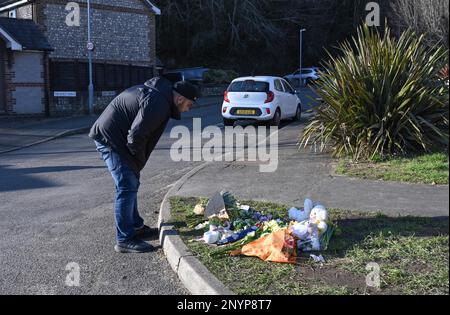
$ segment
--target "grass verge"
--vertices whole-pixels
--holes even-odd
[[[448,155],[441,153],[435,153],[412,158],[397,158],[383,161],[363,162],[353,162],[347,159],[340,160],[336,169],[336,173],[353,177],[378,180],[393,181],[439,185],[447,185],[449,182],[449,160]]]
[[[300,254],[297,265],[287,265],[264,262],[256,258],[246,257],[212,257],[211,253],[217,248],[191,240],[201,237],[202,233],[189,228],[185,222],[192,216],[192,210],[200,199],[174,197],[170,200],[173,218],[172,222],[179,231],[181,237],[195,256],[221,281],[237,295],[309,295],[314,294],[329,295],[380,294],[449,294],[449,257],[448,218],[388,217],[381,214],[330,209],[330,217],[337,225],[337,231],[330,244],[329,250],[323,253],[327,261],[324,265],[314,264],[307,253]],[[369,273],[366,269],[367,265],[373,262],[380,266],[380,289],[366,287],[366,278]],[[275,212],[286,211],[287,206],[264,202],[242,201],[258,210]]]

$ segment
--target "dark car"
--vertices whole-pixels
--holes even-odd
[[[198,68],[189,68],[172,70],[164,71],[166,72],[162,75],[169,80],[174,83],[180,81],[188,81],[195,84],[199,84],[203,82],[203,77],[204,73],[208,71],[210,69],[201,67],[196,67]]]

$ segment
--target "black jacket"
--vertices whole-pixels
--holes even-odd
[[[128,164],[138,175],[145,166],[151,154],[164,131],[170,118],[179,120],[181,115],[177,107],[173,102],[173,86],[171,82],[164,78],[157,77],[148,81],[143,85],[132,87],[128,89],[116,97],[108,106],[92,127],[89,136],[93,139],[105,145],[109,146],[128,162]]]

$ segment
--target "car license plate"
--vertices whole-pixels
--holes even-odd
[[[256,115],[256,110],[246,110],[240,109],[236,111],[236,114],[239,115]]]

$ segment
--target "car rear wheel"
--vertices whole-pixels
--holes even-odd
[[[223,119],[224,125],[225,126],[234,126],[235,121],[233,120],[227,119]]]
[[[294,117],[294,121],[298,121],[301,120],[302,114],[302,108],[300,103],[297,108],[296,113]]]
[[[277,109],[275,113],[273,118],[271,119],[269,124],[272,126],[279,126],[281,121],[281,113],[280,109]]]

